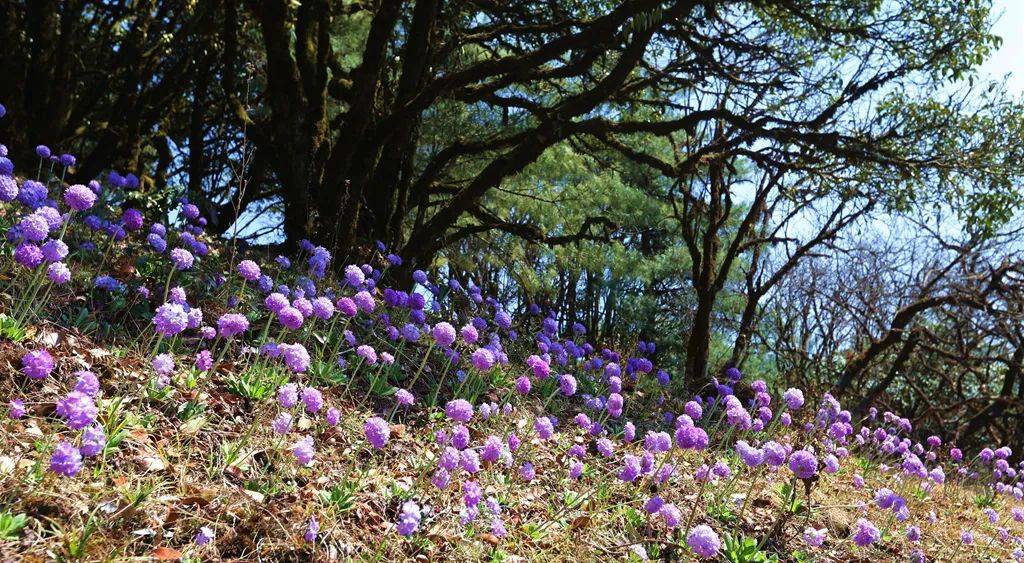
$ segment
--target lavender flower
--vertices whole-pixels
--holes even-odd
[[[364,433],[367,439],[374,448],[379,449],[383,448],[388,443],[390,436],[390,427],[386,421],[378,417],[373,417],[364,423]]]
[[[54,358],[44,349],[27,352],[22,358],[22,373],[31,379],[44,379],[54,370],[55,366]]]
[[[687,544],[693,551],[698,556],[709,559],[716,557],[721,547],[721,542],[719,537],[715,531],[707,525],[701,524],[690,530],[686,539]]]
[[[50,463],[51,470],[58,474],[68,477],[76,475],[83,467],[81,454],[79,450],[69,443],[62,441],[57,444],[51,456]]]

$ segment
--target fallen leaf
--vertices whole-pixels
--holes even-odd
[[[167,547],[159,547],[150,552],[150,557],[157,560],[166,561],[172,561],[181,559],[183,556],[183,552]]]

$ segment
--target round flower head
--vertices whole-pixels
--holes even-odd
[[[827,532],[827,528],[817,529],[811,527],[807,527],[804,532],[803,537],[808,544],[813,547],[819,547],[824,543]]]
[[[16,181],[12,177],[4,175],[0,175],[0,202],[10,202],[17,198],[19,192],[19,188]]]
[[[789,468],[799,479],[811,479],[817,472],[818,466],[818,462],[813,453],[806,450],[797,450],[790,455]]]
[[[69,250],[67,245],[63,241],[57,240],[50,240],[41,245],[41,251],[46,261],[51,262],[57,262],[63,260],[68,254]]]
[[[79,450],[71,444],[67,442],[61,441],[56,446],[50,460],[50,466],[51,470],[60,475],[71,477],[77,474],[82,468],[82,456]]]
[[[431,329],[432,336],[436,344],[442,347],[449,347],[456,341],[456,332],[453,326],[446,322],[439,322]]]
[[[344,275],[348,284],[355,288],[361,287],[365,281],[365,276],[362,270],[357,265],[347,265],[344,270]]]
[[[25,239],[32,242],[38,242],[43,240],[49,235],[50,229],[49,223],[42,214],[37,212],[25,216],[18,224],[18,230]]]
[[[177,303],[165,303],[158,308],[153,318],[153,322],[157,333],[168,338],[183,331],[188,327],[188,315],[183,306]]]
[[[70,269],[62,262],[54,262],[47,267],[47,278],[56,285],[62,285],[70,281],[72,275]]]
[[[79,452],[84,456],[91,457],[97,455],[102,452],[106,445],[107,440],[103,427],[98,424],[85,428],[82,435],[82,445]]]
[[[330,426],[336,426],[340,423],[341,417],[341,413],[339,409],[333,407],[328,409],[326,413],[325,418],[327,422]]]
[[[552,436],[554,431],[552,423],[549,417],[544,416],[540,416],[535,419],[534,428],[540,438],[544,440],[550,439]]]
[[[420,507],[414,501],[407,501],[403,504],[397,525],[397,530],[400,535],[408,537],[413,535],[420,525],[421,519]]]
[[[142,214],[139,210],[132,208],[124,209],[121,220],[127,230],[134,231],[141,229],[144,222],[144,218]]]
[[[22,373],[31,379],[44,379],[52,372],[55,367],[55,362],[51,355],[44,349],[27,352],[22,358]]]
[[[495,362],[494,356],[492,352],[485,348],[479,348],[473,352],[471,359],[474,368],[480,371],[489,371]]]
[[[95,203],[97,198],[95,193],[85,185],[76,184],[68,187],[64,193],[64,201],[70,208],[76,211],[84,211],[90,209]]]
[[[96,419],[98,413],[98,409],[90,396],[84,393],[76,391],[72,391],[62,400],[57,403],[56,409],[56,413],[67,421],[67,425],[73,429],[81,429],[92,424]]]
[[[298,387],[295,383],[289,383],[281,386],[278,390],[278,400],[283,408],[290,409],[296,405],[299,402]]]
[[[711,559],[717,556],[721,546],[721,542],[719,537],[715,531],[709,526],[702,524],[690,529],[686,539],[687,544],[695,554],[703,558]]]
[[[188,270],[194,265],[194,257],[189,251],[182,248],[176,248],[171,251],[170,255],[176,269],[181,270]]]
[[[244,315],[235,313],[229,313],[221,316],[218,320],[218,330],[221,337],[229,339],[248,330],[249,326],[249,321]]]
[[[473,417],[474,410],[471,404],[467,401],[463,399],[455,399],[447,403],[445,411],[447,417],[453,420],[464,423],[469,421]]]
[[[23,242],[16,247],[14,254],[15,261],[22,266],[28,269],[33,269],[43,263],[44,257],[39,247],[34,244]]]
[[[314,387],[304,387],[301,396],[307,412],[312,413],[318,412],[323,408],[324,404],[322,393]]]
[[[292,452],[298,463],[303,466],[308,466],[312,464],[315,453],[313,438],[310,436],[305,436],[292,445]]]
[[[576,393],[577,385],[576,379],[571,375],[567,374],[563,374],[559,379],[560,391],[567,396],[571,396]]]
[[[375,365],[378,359],[376,352],[373,347],[366,345],[361,345],[356,348],[356,354],[364,360],[368,365]]]
[[[162,353],[153,358],[152,362],[152,366],[154,370],[158,375],[167,376],[171,375],[174,371],[175,365],[173,358],[170,354]]]
[[[367,439],[374,448],[379,449],[383,448],[388,443],[390,436],[390,427],[386,421],[378,417],[375,417],[368,420],[364,425],[364,433]]]
[[[196,357],[195,364],[196,369],[202,372],[209,371],[213,366],[213,360],[212,353],[208,350],[203,350],[198,353]]]
[[[305,347],[302,344],[296,343],[294,344],[280,344],[279,348],[285,363],[293,372],[300,373],[307,371],[310,365],[310,357]]]
[[[304,316],[300,310],[291,306],[285,306],[278,311],[277,316],[281,325],[290,330],[296,330],[302,327],[304,320]]]
[[[856,530],[853,536],[853,540],[855,544],[861,547],[865,547],[879,540],[881,536],[880,532],[874,524],[868,520],[861,518],[855,523]]]
[[[324,320],[328,320],[333,316],[335,309],[333,302],[329,299],[321,296],[312,300],[312,305],[313,315],[319,319]]]
[[[273,313],[278,314],[283,308],[291,306],[288,299],[285,295],[275,292],[269,294],[264,300],[264,304],[267,309]]]
[[[247,281],[255,281],[259,279],[261,275],[261,269],[253,260],[242,260],[237,266],[239,274]]]
[[[282,435],[286,434],[290,431],[292,423],[292,415],[287,412],[281,412],[272,422],[272,427],[275,432]]]

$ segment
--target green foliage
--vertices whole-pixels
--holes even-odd
[[[778,556],[774,554],[769,555],[765,553],[759,548],[758,541],[752,538],[748,538],[742,535],[734,535],[727,533],[723,535],[723,545],[722,554],[725,559],[731,563],[778,563]]]
[[[26,514],[14,514],[9,510],[0,511],[0,540],[9,541],[17,540],[21,530],[24,528],[28,520]]]
[[[287,373],[278,366],[261,363],[253,366],[249,366],[227,381],[227,387],[231,392],[251,400],[258,401],[265,399],[273,395],[277,388],[288,381]]]

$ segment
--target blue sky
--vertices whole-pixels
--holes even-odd
[[[982,73],[994,78],[1000,79],[1009,74],[1007,81],[1008,89],[1019,95],[1024,95],[1024,0],[994,0],[992,13],[995,18],[994,32],[1004,40],[1001,48],[981,67]]]

